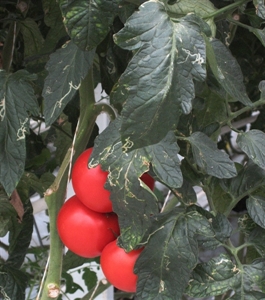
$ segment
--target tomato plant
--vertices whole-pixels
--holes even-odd
[[[83,257],[92,258],[99,256],[106,245],[118,237],[119,231],[119,227],[117,217],[114,213],[98,213],[89,209],[75,196],[73,196],[63,205],[59,212],[57,220],[57,226],[59,235],[63,243],[73,252]]]
[[[82,153],[77,159],[73,167],[72,174],[72,183],[75,193],[81,202],[82,202],[89,208],[95,211],[100,212],[112,212],[112,203],[110,200],[110,192],[104,188],[105,183],[107,179],[108,173],[104,171],[98,166],[94,168],[88,168],[88,164],[89,158],[94,148],[89,148]]]
[[[143,249],[133,250],[129,252],[125,252],[124,249],[120,248],[115,240],[110,243],[103,249],[102,254],[100,258],[100,262],[102,270],[108,281],[112,284],[117,288],[123,291],[130,292],[135,292],[137,283],[137,275],[133,272],[136,261]]]
[[[263,0],[112,0],[64,0],[20,1],[0,1],[0,236],[6,238],[0,245],[7,257],[0,260],[0,297],[19,300],[24,300],[27,286],[32,291],[38,290],[41,300],[60,297],[62,272],[84,264],[84,259],[68,251],[64,254],[56,223],[59,212],[64,203],[72,166],[75,190],[87,211],[92,202],[95,210],[114,212],[118,216],[120,232],[117,243],[128,253],[140,247],[145,249],[138,258],[134,269],[138,278],[136,296],[138,300],[199,298],[234,299],[264,299],[265,237],[265,71],[265,5]],[[49,220],[49,266],[43,269],[44,284],[39,285],[39,279],[33,288],[27,281],[33,268],[23,268],[25,256],[30,252],[34,220],[31,196],[37,193],[47,205]],[[103,128],[97,128],[97,117],[103,112],[109,115],[110,122]],[[161,190],[152,191],[154,182],[143,184],[145,173],[152,174]],[[85,284],[90,289],[83,298],[92,299],[99,284]],[[85,151],[86,156],[79,165],[79,156]],[[43,247],[41,238],[39,248]],[[72,279],[65,284],[71,285]]]

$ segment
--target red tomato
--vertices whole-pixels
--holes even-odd
[[[95,212],[86,207],[82,202],[78,200],[77,196],[73,196],[67,201],[63,205],[59,212],[57,220],[57,225],[58,233],[63,243],[73,252],[82,257],[93,258],[99,256],[106,245],[117,238],[119,234],[119,228],[117,216],[113,213],[108,214]]]
[[[140,178],[153,192],[155,185],[155,180],[147,173],[144,173]]]
[[[143,248],[126,252],[116,244],[116,240],[107,245],[103,250],[100,258],[100,262],[102,270],[107,280],[118,289],[127,292],[136,292],[136,286],[138,277],[133,271],[135,263],[141,252]]]
[[[107,179],[108,173],[102,170],[99,165],[94,168],[88,168],[88,164],[89,158],[92,152],[93,148],[89,148],[82,153],[77,159],[73,167],[72,174],[72,184],[76,195],[79,199],[84,204],[89,208],[97,212],[103,213],[112,211],[112,203],[110,200],[110,193],[108,190],[104,189],[104,185]]]

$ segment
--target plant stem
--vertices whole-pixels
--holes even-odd
[[[65,200],[68,178],[69,166],[72,159],[75,160],[85,148],[93,129],[97,115],[95,113],[95,103],[93,79],[93,72],[92,67],[88,74],[82,82],[79,90],[80,96],[80,111],[79,126],[76,132],[75,145],[74,143],[73,148],[68,151],[60,168],[57,176],[53,184],[45,193],[45,199],[47,203],[50,220],[50,261],[46,280],[45,278],[44,289],[42,295],[41,300],[57,299],[60,293],[60,286],[62,265],[63,249],[64,247],[58,235],[56,221],[58,213]]]
[[[202,18],[208,20],[206,19],[214,18],[221,15],[225,13],[233,10],[237,8],[243,4],[248,2],[251,0],[241,0],[236,2],[219,9],[216,11]]]

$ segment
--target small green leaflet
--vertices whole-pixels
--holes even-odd
[[[230,101],[238,101],[251,107],[252,103],[247,94],[245,86],[243,82],[243,75],[239,65],[236,60],[232,55],[229,50],[222,42],[217,39],[212,39],[210,40],[206,37],[205,39],[207,51],[207,60],[212,71],[215,77],[221,86],[227,93],[231,97]]]
[[[260,18],[265,19],[265,8],[264,1],[262,0],[253,0],[253,2],[256,8],[256,13]]]
[[[108,181],[106,188],[111,191],[111,199],[113,203],[113,209],[118,214],[121,231],[121,236],[122,244],[126,249],[131,250],[142,240],[150,226],[150,216],[158,213],[157,201],[155,195],[139,179],[142,174],[148,171],[150,162],[154,171],[161,181],[168,185],[171,184],[176,188],[182,186],[182,175],[180,169],[180,163],[177,155],[179,149],[173,133],[169,133],[160,143],[154,145],[124,153],[124,147],[130,145],[122,145],[119,131],[121,124],[121,118],[117,117],[98,137],[95,142],[94,150],[91,157],[90,168],[100,163],[103,169],[109,171]],[[159,164],[163,167],[158,171]]]
[[[237,275],[239,271],[236,266],[231,260],[229,256],[225,254],[221,254],[220,256],[212,259],[205,263],[198,264],[192,273],[191,280],[190,278],[189,284],[186,290],[187,294],[192,297],[201,298],[211,296],[216,296],[222,294],[231,289],[233,285],[237,280]]]
[[[257,195],[252,195],[247,199],[246,206],[247,204],[247,209],[250,216],[254,221],[257,224],[263,228],[265,228],[265,198],[262,197]]]
[[[46,67],[49,73],[45,81],[42,95],[44,99],[44,113],[46,125],[51,125],[59,116],[67,104],[73,97],[77,90],[79,89],[82,79],[87,75],[88,71],[92,65],[95,51],[86,52],[81,50],[71,41],[51,55]]]
[[[29,113],[36,115],[38,114],[38,105],[34,91],[30,81],[36,79],[36,76],[29,73],[25,70],[20,70],[12,74],[7,74],[4,70],[0,70],[0,182],[9,196],[12,193],[24,171],[24,166],[26,157],[25,142],[25,134],[27,133],[29,124]]]
[[[61,8],[64,19],[64,23],[71,38],[78,47],[83,50],[86,51],[94,49],[105,37],[109,31],[111,25],[115,16],[117,15],[118,9],[119,0],[73,0],[69,2],[68,0],[59,0],[59,4]]]
[[[259,130],[254,129],[247,132],[241,133],[238,134],[237,140],[236,140],[239,147],[246,153],[249,158],[261,168],[265,168],[265,133]]]
[[[230,160],[228,155],[220,150],[218,150],[216,144],[207,136],[201,132],[195,132],[187,139],[190,143],[192,147],[192,151],[194,159],[197,165],[201,168],[208,174],[214,176],[218,178],[230,178],[236,176],[237,172],[233,162]]]
[[[149,1],[142,4],[139,8],[127,21],[124,28],[114,35],[114,41],[121,47],[128,50],[135,50],[135,54],[118,82],[114,88],[111,97],[111,103],[122,103],[127,98],[121,113],[123,120],[121,131],[123,145],[128,141],[132,144],[131,150],[157,143],[165,137],[168,132],[176,127],[181,113],[190,113],[192,106],[192,101],[195,96],[194,84],[193,80],[203,81],[206,76],[206,48],[201,32],[205,24],[200,18],[193,14],[188,15],[173,22],[168,15],[163,3],[158,1]]]
[[[138,275],[137,290],[137,298],[144,300],[164,300],[181,299],[189,280],[192,269],[196,266],[198,257],[198,244],[196,238],[197,234],[211,237],[215,236],[207,219],[195,211],[180,213],[176,207],[175,209],[166,214],[161,214],[154,218],[153,226],[151,229],[151,234],[147,244],[136,263],[134,271]]]

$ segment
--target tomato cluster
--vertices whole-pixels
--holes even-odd
[[[134,265],[142,249],[134,250],[127,253],[117,245],[116,240],[120,233],[117,215],[112,211],[112,203],[110,199],[110,192],[103,187],[107,179],[108,173],[102,170],[99,165],[94,168],[89,168],[88,165],[89,158],[94,148],[89,148],[82,153],[77,159],[73,167],[72,174],[72,182],[75,195],[66,201],[60,210],[58,215],[57,222],[58,233],[64,245],[79,256],[90,258],[101,256],[100,263],[104,274],[110,283],[119,289],[128,292],[136,292],[137,275],[133,272]],[[141,179],[150,189],[154,190],[154,180],[148,173],[142,175]]]

